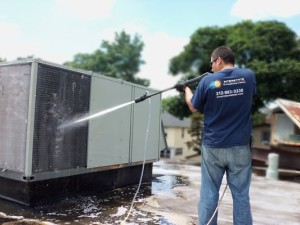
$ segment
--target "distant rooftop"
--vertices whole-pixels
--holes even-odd
[[[174,127],[189,128],[190,126],[191,121],[190,118],[185,118],[182,120],[181,120],[166,112],[164,113],[162,113],[162,118],[161,116],[163,123],[164,127]]]
[[[277,111],[279,107],[285,113],[286,113],[293,122],[300,128],[300,103],[298,102],[293,101],[289,100],[281,99],[277,99],[276,102],[276,104],[279,106],[273,110]]]

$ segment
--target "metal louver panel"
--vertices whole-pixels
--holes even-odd
[[[26,143],[26,135],[28,103],[28,99],[30,83],[30,76],[31,68],[29,63],[27,64],[17,65],[1,66],[0,69],[0,137],[0,168],[6,169],[14,171],[24,172],[25,166],[25,157],[26,151],[25,147]]]
[[[83,115],[89,112],[90,91],[91,77],[82,73],[76,72],[39,63],[37,73],[37,82],[35,114],[34,130],[33,149],[33,165],[32,169],[33,173],[41,172],[56,171],[81,167],[86,167],[87,153],[88,123],[87,122],[79,126],[67,129],[59,128],[59,126],[73,118]]]

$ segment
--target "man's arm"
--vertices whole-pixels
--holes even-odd
[[[191,111],[194,112],[198,111],[197,110],[197,109],[194,108],[191,102],[191,98],[193,97],[193,94],[191,90],[187,85],[184,90],[185,94],[185,99],[186,103]]]

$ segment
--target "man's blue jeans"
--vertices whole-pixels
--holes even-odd
[[[199,225],[206,225],[212,216],[217,206],[219,198],[219,191],[223,176],[226,172],[227,181],[231,191],[233,200],[233,219],[234,225],[248,225],[252,224],[252,219],[249,195],[249,189],[251,178],[252,168],[251,170],[252,152],[250,146],[239,146],[228,148],[210,148],[202,145],[202,156],[201,171],[202,177],[200,198],[198,210],[199,216]],[[217,224],[217,213],[210,224],[215,225]]]

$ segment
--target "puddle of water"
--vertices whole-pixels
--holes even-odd
[[[104,194],[86,195],[82,195],[70,198],[67,198],[55,203],[37,206],[30,208],[0,199],[0,211],[7,215],[20,216],[27,218],[43,221],[47,221],[56,224],[68,224],[72,225],[95,224],[120,224],[124,218],[125,218],[130,207],[131,202],[136,191],[137,186],[132,186],[113,190]],[[154,174],[152,183],[143,184],[138,195],[131,215],[125,223],[133,225],[136,224],[157,225],[173,225],[162,216],[147,212],[141,210],[142,207],[137,207],[143,205],[144,199],[153,195],[172,195],[171,189],[177,186],[188,185],[189,181],[186,177],[167,174]]]
[[[180,186],[186,186],[190,183],[187,177],[174,175],[157,175],[157,174],[153,177],[152,190],[152,194],[169,196],[171,197],[176,195],[169,190],[171,190],[175,187]]]

